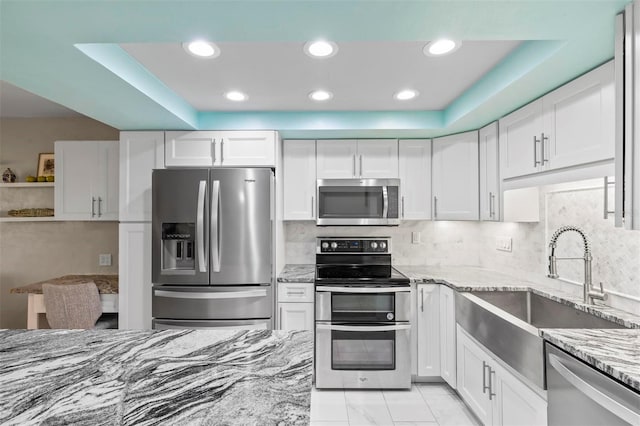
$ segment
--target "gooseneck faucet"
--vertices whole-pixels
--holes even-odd
[[[596,291],[592,290],[592,272],[591,274],[592,259],[589,241],[585,233],[581,228],[573,226],[563,226],[556,230],[551,239],[549,245],[550,250],[549,261],[549,270],[548,277],[553,278],[558,278],[557,267],[557,260],[573,260],[580,259],[584,260],[584,270],[583,301],[584,303],[594,304],[594,299],[602,300],[606,300],[607,295],[603,290],[602,283],[600,283],[600,291]],[[582,237],[584,245],[584,254],[582,258],[557,258],[555,255],[555,250],[557,246],[557,241],[560,235],[569,231],[575,231]]]

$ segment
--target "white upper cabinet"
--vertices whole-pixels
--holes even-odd
[[[533,174],[542,171],[547,171],[612,159],[615,151],[615,102],[614,63],[610,61],[499,120],[500,135],[501,177],[505,179]]]
[[[499,120],[500,140],[501,174],[503,179],[535,173],[542,169],[541,133],[542,129],[542,100],[537,100]]]
[[[368,178],[398,178],[398,141],[394,139],[390,140],[385,140],[377,139],[375,140],[358,140],[358,168],[359,174],[355,177]]]
[[[479,131],[479,156],[480,186],[480,219],[484,221],[500,221],[500,189],[499,172],[498,145],[498,128],[497,121],[486,126]]]
[[[342,140],[317,140],[317,179],[375,178],[398,178],[398,141],[394,139],[390,140],[357,140],[346,139]]]
[[[414,140],[399,140],[399,176],[401,180],[401,196],[400,215],[402,219],[409,220],[427,220],[431,219],[431,140],[427,139],[418,139]]]
[[[315,140],[283,140],[284,170],[284,220],[315,220],[316,216],[316,144]]]
[[[119,151],[118,141],[57,141],[55,145],[56,171],[55,200],[55,217],[59,220],[95,220],[118,221]]]
[[[473,131],[439,138],[433,140],[432,179],[433,201],[433,220],[479,220],[479,172],[478,131]]]
[[[164,131],[125,131],[120,133],[120,187],[119,194],[120,200],[119,204],[120,208],[119,218],[121,222],[138,222],[151,221],[152,183],[152,169],[164,169]]]
[[[165,163],[167,167],[197,167],[228,166],[232,167],[241,166],[258,166],[271,167],[275,166],[275,152],[277,132],[273,131],[167,131],[165,135]]]
[[[615,102],[614,63],[611,61],[565,85],[543,97],[545,159],[550,169],[560,168],[614,158],[615,150]]]

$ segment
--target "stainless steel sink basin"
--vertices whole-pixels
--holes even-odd
[[[475,339],[534,385],[545,390],[544,342],[540,335],[541,328],[625,328],[623,326],[533,293],[529,291],[479,291],[467,293],[456,292],[456,322]]]
[[[624,328],[624,326],[582,311],[528,291],[484,291],[482,292],[472,292],[471,294],[497,307],[537,328]]]

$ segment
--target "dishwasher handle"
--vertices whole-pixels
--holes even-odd
[[[631,424],[640,424],[640,414],[631,410],[585,381],[575,373],[568,368],[557,355],[549,353],[548,356],[549,362],[556,371],[560,375],[579,391],[603,408],[625,421]]]

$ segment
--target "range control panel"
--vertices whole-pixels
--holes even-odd
[[[391,237],[353,237],[349,238],[339,237],[317,237],[317,253],[391,253]]]

